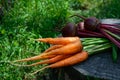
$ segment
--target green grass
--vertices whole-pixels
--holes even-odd
[[[72,18],[69,18],[69,16],[73,14],[77,14],[82,15],[86,17],[95,16],[100,19],[103,18],[120,18],[120,14],[119,10],[120,6],[118,0],[105,0],[107,1],[101,0],[62,0],[35,0],[13,0],[14,2],[14,4],[12,4],[12,9],[11,7],[8,11],[4,10],[4,16],[1,24],[0,25],[0,61],[11,61],[20,59],[28,57],[37,55],[39,54],[49,47],[49,45],[47,44],[34,41],[33,39],[45,37],[55,37],[60,34],[60,31],[64,24],[68,22],[74,22],[76,23],[83,20],[76,17]],[[21,80],[25,79],[25,75],[34,71],[41,68],[43,66],[42,65],[34,67],[19,67],[13,66],[9,64],[5,63],[0,63],[0,80]],[[28,80],[30,80],[38,76],[40,76],[36,79],[43,80],[43,75],[47,73],[47,71],[43,71],[29,78]],[[20,63],[23,64],[29,64],[32,62],[27,62],[29,63]],[[10,6],[6,6],[4,7],[8,7]]]

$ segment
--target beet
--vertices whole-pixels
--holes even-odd
[[[100,22],[97,18],[93,17],[91,17],[84,20],[84,26],[86,30],[97,31],[98,31],[98,28],[97,28],[100,23]]]
[[[82,16],[75,14],[77,15],[72,15],[71,17],[77,16],[78,17],[82,18],[84,21],[84,28],[87,30],[94,31],[98,32],[96,31],[100,31],[98,29],[100,24],[102,23],[95,17],[86,18]]]
[[[76,28],[75,24],[71,23],[67,23],[62,29],[61,32],[63,37],[71,37],[75,36]]]

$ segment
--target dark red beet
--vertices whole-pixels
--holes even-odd
[[[67,24],[62,28],[61,32],[63,37],[71,37],[75,36],[76,28],[76,27],[73,23],[69,23]]]
[[[82,18],[84,21],[84,27],[86,30],[95,31],[97,31],[95,32],[99,31],[99,24],[101,23],[98,19],[94,17],[86,18],[82,16],[76,14],[76,15],[69,16],[71,17],[76,16]]]
[[[86,30],[97,31],[98,31],[98,26],[100,23],[100,22],[97,18],[93,17],[89,17],[91,18],[86,18],[84,21],[84,26]]]

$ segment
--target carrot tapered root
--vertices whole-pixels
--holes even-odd
[[[50,68],[56,68],[68,66],[74,65],[81,62],[86,60],[88,57],[88,53],[85,51],[81,51],[83,52],[80,52],[70,57],[64,59],[55,63],[48,66]]]
[[[74,55],[59,61],[50,65],[44,67],[39,70],[38,70],[34,72],[30,74],[33,75],[45,69],[50,68],[58,68],[68,66],[74,65],[86,60],[88,57],[88,53],[85,51],[81,51],[83,52],[80,52]]]
[[[19,60],[12,61],[15,62],[22,62],[31,61],[38,60],[47,59],[57,56],[55,55],[47,55],[43,56],[40,55],[32,57]]]
[[[47,52],[48,52],[55,49],[62,47],[64,45],[54,45],[52,46],[46,50],[45,49],[44,53]]]
[[[57,56],[55,55],[47,55],[49,56],[46,55],[41,57],[41,55],[36,56],[32,57],[19,60],[13,61],[16,62],[21,62],[30,61],[43,59],[47,59]],[[54,45],[52,46],[43,52],[46,53],[52,50],[62,47],[62,45]]]
[[[46,38],[36,39],[34,40],[39,41],[51,44],[64,45],[74,42],[80,40],[78,37],[62,37],[58,38]]]
[[[34,66],[42,64],[49,64],[54,63],[61,60],[71,56],[73,55],[58,55],[50,59],[44,60],[40,62],[38,62],[28,65],[22,65],[25,66]]]
[[[50,67],[48,66],[46,66],[32,73],[30,73],[30,75],[34,75],[35,74],[48,68]]]

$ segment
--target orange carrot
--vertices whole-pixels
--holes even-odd
[[[64,45],[54,45],[52,46],[43,52],[45,53],[58,48],[62,47]]]
[[[34,63],[29,65],[22,65],[25,66],[34,66],[42,64],[49,64],[54,63],[61,60],[69,57],[73,55],[58,55],[54,57],[50,59],[49,59],[39,62]]]
[[[74,54],[81,51],[82,49],[82,45],[80,40],[78,41],[77,41],[73,43],[68,44],[62,47],[58,48],[54,50],[52,50],[49,52],[47,52],[40,55],[42,56],[49,55],[49,54],[53,55],[64,54],[65,55],[70,54]]]
[[[48,55],[42,57],[41,58],[39,54],[38,56],[35,56],[33,57],[20,60],[16,60],[15,62],[19,62],[30,61],[43,59],[47,59],[57,56],[55,55],[50,55],[46,56]],[[59,48],[63,46],[64,45],[54,45],[52,46],[46,50],[45,49],[44,53],[47,52],[48,52],[57,48]]]
[[[68,44],[62,47],[58,48],[54,50],[48,51],[50,52],[43,53],[37,56],[32,57],[20,60],[13,61],[15,62],[19,62],[30,61],[43,59],[47,57],[48,58],[50,56],[54,56],[60,54],[68,55],[66,54],[70,55],[68,54],[76,54],[74,53],[78,52],[82,50],[82,45],[80,41],[80,40],[73,43]]]
[[[47,55],[40,57],[40,55],[32,57],[19,60],[13,61],[14,62],[21,62],[30,61],[43,59],[47,59],[55,57],[57,55]],[[44,53],[47,52],[48,52],[57,48],[59,48],[63,46],[61,45],[54,45],[52,46],[46,50],[45,49]]]
[[[32,57],[19,60],[12,61],[15,62],[20,62],[31,61],[43,59],[47,59],[57,56],[55,55],[46,55],[44,56],[39,55]]]
[[[81,62],[86,60],[88,57],[88,53],[85,51],[81,51],[83,52],[80,52],[74,55],[59,61],[50,65],[46,66],[39,70],[37,70],[37,71],[32,73],[32,74],[36,74],[38,72],[47,68],[58,68],[68,66],[74,65]]]
[[[38,41],[45,42],[50,44],[54,44],[65,45],[76,41],[80,40],[79,37],[60,37],[58,38],[47,38],[35,39]]]
[[[70,66],[81,62],[87,59],[88,57],[88,53],[86,51],[82,51],[82,52],[76,54],[72,56],[60,61],[53,64],[49,65],[50,68],[56,68],[61,67]]]

